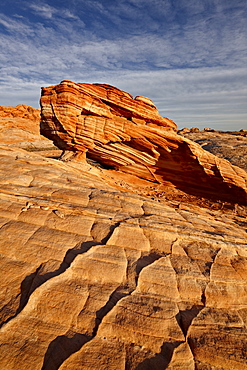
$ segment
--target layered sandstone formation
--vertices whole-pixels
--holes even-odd
[[[216,156],[204,150],[197,144],[177,134],[175,123],[168,119],[160,116],[156,108],[150,99],[143,97],[134,98],[129,94],[109,85],[76,83],[69,81],[63,81],[59,85],[42,88],[41,105],[41,133],[53,141],[61,149],[65,151],[64,158],[75,157],[80,160],[85,160],[85,155],[111,168],[143,178],[158,184],[164,184],[189,194],[243,204],[247,204],[247,176],[245,171]]]
[[[121,190],[122,173],[112,171],[109,176],[107,170],[73,162],[66,163],[5,146],[0,149],[0,205],[1,293],[0,368],[6,370],[93,370],[135,370],[161,370],[166,369],[179,370],[242,370],[247,369],[247,291],[246,206],[217,210],[212,207],[199,207],[190,202],[169,201],[164,198],[148,197]],[[146,180],[146,187],[154,185]],[[125,181],[131,178],[126,174]]]
[[[9,107],[0,106],[0,143],[11,147],[18,147],[25,148],[29,150],[36,150],[45,149],[53,147],[52,143],[46,138],[40,134],[39,123],[40,125],[40,109],[36,109],[30,106],[21,104],[14,107],[9,106]]]

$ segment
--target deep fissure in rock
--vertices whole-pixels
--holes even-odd
[[[78,351],[85,343],[86,343],[93,338],[84,334],[76,333],[71,333],[69,332],[64,335],[59,336],[52,341],[49,345],[45,355],[43,364],[41,370],[58,370],[62,363],[74,353]]]
[[[111,295],[105,305],[100,308],[96,313],[95,318],[95,325],[92,331],[92,335],[91,336],[84,334],[79,333],[75,333],[70,337],[67,335],[59,336],[52,341],[49,346],[45,355],[45,358],[43,366],[41,370],[58,370],[61,365],[68,357],[74,353],[79,351],[85,344],[93,339],[97,334],[100,325],[103,319],[116,305],[120,300],[129,295],[134,291],[137,285],[138,281],[139,274],[143,268],[151,264],[162,256],[158,255],[155,253],[151,253],[141,257],[136,261],[131,266],[130,270],[135,272],[136,276],[136,280],[135,287],[132,287],[132,273],[127,275],[127,279],[124,285],[117,287]],[[62,358],[56,358],[56,353],[60,354],[58,353],[66,343],[67,350],[63,352]],[[127,266],[127,271],[129,270]]]

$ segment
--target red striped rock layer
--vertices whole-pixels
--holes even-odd
[[[41,105],[41,133],[53,141],[59,148],[85,160],[85,154],[103,164],[154,182],[166,184],[191,194],[238,203],[247,203],[247,175],[245,171],[205,151],[198,145],[191,141],[176,134],[177,127],[174,122],[161,116],[151,100],[144,97],[136,97],[135,99],[129,94],[109,85],[76,83],[69,81],[63,81],[58,85],[42,88]]]

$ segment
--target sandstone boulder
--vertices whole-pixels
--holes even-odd
[[[156,183],[166,184],[191,194],[238,203],[247,204],[247,173],[239,168],[231,165],[228,161],[219,158],[204,150],[197,144],[177,134],[177,128],[174,122],[166,118],[162,118],[149,98],[139,97],[135,99],[129,94],[109,85],[77,83],[69,81],[63,81],[58,85],[42,88],[41,105],[41,133],[53,141],[58,147],[66,152],[63,158],[68,160],[71,156],[85,162],[86,155],[104,165],[122,172],[132,174]]]

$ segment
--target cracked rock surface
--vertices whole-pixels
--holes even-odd
[[[2,147],[0,154],[0,205],[1,295],[0,368],[6,370],[64,370],[97,369],[126,370],[165,369],[198,370],[247,369],[247,237],[246,206],[240,206],[236,209],[201,207],[192,203],[152,197],[127,191],[126,186],[121,189],[120,180],[115,183],[105,175],[103,170],[86,164],[65,163],[26,152],[20,149]]]

